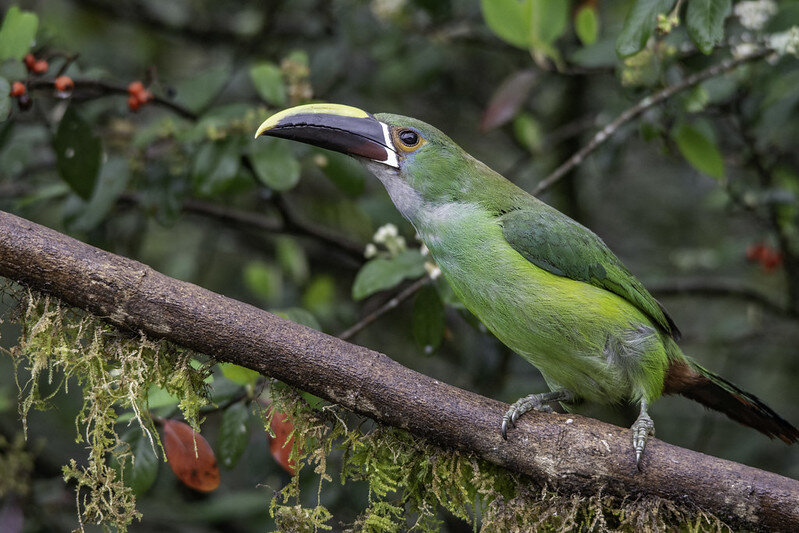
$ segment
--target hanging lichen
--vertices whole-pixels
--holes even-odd
[[[22,332],[17,345],[10,350],[15,365],[19,395],[19,410],[25,433],[27,433],[27,417],[31,408],[48,409],[50,399],[74,382],[81,388],[83,405],[76,418],[77,442],[84,442],[89,456],[84,467],[73,460],[63,468],[64,479],[76,481],[81,522],[96,523],[122,531],[139,515],[135,508],[135,495],[123,480],[124,465],[134,460],[129,447],[117,431],[118,414],[125,410],[133,410],[135,422],[154,448],[161,445],[148,409],[148,395],[155,386],[180,399],[179,406],[186,418],[195,428],[199,428],[199,409],[209,402],[204,380],[210,371],[206,366],[193,364],[196,354],[162,341],[152,341],[140,333],[125,334],[91,315],[62,305],[58,300],[28,291],[22,294],[15,318],[22,326]],[[49,393],[43,393],[44,383]]]

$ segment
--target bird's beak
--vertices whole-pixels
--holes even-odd
[[[354,107],[336,104],[308,104],[287,109],[270,117],[262,123],[255,134],[255,138],[265,135],[289,139],[340,152],[349,155],[362,157],[382,163],[395,168],[399,168],[397,155],[392,146],[390,131],[388,125],[377,120],[373,115]]]

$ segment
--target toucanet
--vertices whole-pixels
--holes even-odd
[[[268,118],[257,130],[256,137],[263,135],[285,138],[345,153],[361,161],[384,185],[397,209],[414,227],[459,299],[497,338],[540,370],[551,391],[520,398],[497,425],[504,439],[520,415],[531,410],[550,411],[550,403],[560,402],[565,408],[584,400],[603,404],[636,403],[641,412],[631,428],[636,462],[640,462],[648,437],[654,434],[654,424],[646,409],[663,394],[681,394],[761,432],[790,444],[799,440],[799,431],[757,398],[686,357],[676,343],[681,333],[664,308],[593,232],[518,187],[464,151],[442,132],[419,120],[392,114],[371,114],[356,108],[337,104],[310,104],[287,109]]]

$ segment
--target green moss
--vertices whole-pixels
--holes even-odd
[[[530,531],[723,531],[728,529],[715,517],[656,498],[620,498],[597,492],[592,496],[563,495],[485,461],[475,455],[442,448],[399,429],[380,426],[317,400],[313,408],[301,393],[276,381],[270,388],[271,404],[261,415],[268,432],[275,410],[287,414],[296,428],[288,437],[295,439],[290,456],[299,471],[273,498],[269,509],[280,531],[316,532],[334,529],[334,515],[320,503],[325,484],[336,482],[344,484],[365,483],[368,488],[368,504],[346,531],[388,532],[399,531],[440,531],[446,514],[468,522],[475,531],[497,532]],[[85,400],[76,420],[77,440],[86,443],[88,458],[79,465],[74,459],[64,467],[64,479],[76,481],[80,520],[123,531],[138,516],[133,491],[122,478],[123,468],[114,467],[109,459],[113,453],[119,464],[134,460],[129,448],[114,428],[121,410],[132,410],[141,431],[155,447],[161,445],[147,406],[149,391],[159,388],[178,398],[185,417],[198,430],[200,409],[209,403],[205,382],[211,363],[198,364],[196,354],[162,341],[153,341],[142,335],[128,335],[85,313],[61,305],[57,300],[27,291],[17,294],[21,303],[14,319],[23,326],[19,343],[10,352],[15,361],[20,392],[20,414],[24,424],[30,408],[45,409],[58,390],[76,382]],[[0,472],[30,472],[30,458],[16,445],[0,442],[0,448],[16,450],[0,463]],[[303,506],[299,476],[317,476],[315,506]],[[0,490],[24,491],[26,486],[8,487],[0,485]]]
[[[93,316],[63,305],[55,299],[28,291],[20,294],[20,304],[13,318],[21,324],[22,332],[17,345],[10,350],[15,365],[19,392],[19,410],[25,432],[30,408],[47,409],[52,398],[62,389],[76,383],[82,392],[83,405],[76,418],[76,440],[86,444],[88,458],[79,465],[74,459],[63,468],[64,479],[76,481],[81,522],[96,523],[122,531],[140,514],[135,510],[135,495],[122,477],[123,469],[115,468],[109,458],[113,455],[120,464],[133,460],[129,445],[121,439],[116,426],[118,413],[132,409],[139,427],[155,448],[161,444],[148,409],[148,394],[153,386],[164,389],[170,394],[181,399],[179,407],[193,427],[199,428],[199,410],[209,402],[204,380],[210,371],[206,365],[192,365],[196,354],[162,341],[152,341],[142,334],[125,334]]]

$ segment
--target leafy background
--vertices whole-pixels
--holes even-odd
[[[378,183],[345,157],[279,140],[251,140],[256,126],[274,110],[313,99],[414,116],[437,126],[476,157],[529,191],[610,121],[644,97],[747,50],[799,22],[799,4],[764,2],[775,9],[759,29],[728,0],[585,2],[519,0],[302,0],[261,2],[44,0],[1,4],[5,19],[0,39],[0,208],[68,233],[95,246],[145,262],[160,271],[338,335],[427,271],[411,227],[401,219]],[[620,129],[596,152],[541,197],[595,231],[664,302],[684,332],[684,352],[760,397],[793,423],[799,423],[797,216],[797,60],[789,56],[751,63],[683,91]],[[507,402],[546,387],[536,370],[498,343],[454,300],[440,279],[356,334],[354,341],[384,352],[408,366],[448,382]],[[271,457],[266,433],[251,419],[245,438],[231,429],[248,414],[237,408],[208,415],[202,431],[216,449],[240,449],[237,465],[222,471],[222,488],[205,495],[183,488],[156,460],[141,480],[137,531],[261,531],[272,526],[267,503],[289,476]],[[25,509],[27,531],[66,531],[76,526],[73,494],[61,479],[60,466],[85,452],[75,441],[74,418],[82,399],[73,391],[56,397],[57,410],[30,415],[28,447],[36,452]],[[660,439],[790,476],[799,477],[799,453],[680,398],[664,398],[651,409]],[[368,498],[365,486],[325,483],[321,498],[339,523],[351,523]],[[9,442],[20,432],[12,361],[4,356],[0,360],[0,430]],[[211,386],[218,402],[234,397],[253,377],[216,369]],[[634,409],[588,406],[580,412],[626,427],[636,418]],[[127,84],[141,79],[155,98],[131,112]],[[29,51],[50,62],[47,74],[29,74],[22,60]],[[27,111],[6,87],[19,80],[26,82],[32,105]],[[398,227],[398,235],[383,230],[368,265],[362,251],[386,222]],[[71,76],[75,89],[56,95],[51,82],[57,74]],[[779,303],[776,311],[740,294],[742,287]],[[300,475],[309,499],[315,498],[317,478],[308,471]],[[9,348],[20,331],[4,322],[1,343]],[[174,411],[175,398],[151,398],[151,408]],[[471,526],[449,518],[446,526],[456,532]]]

